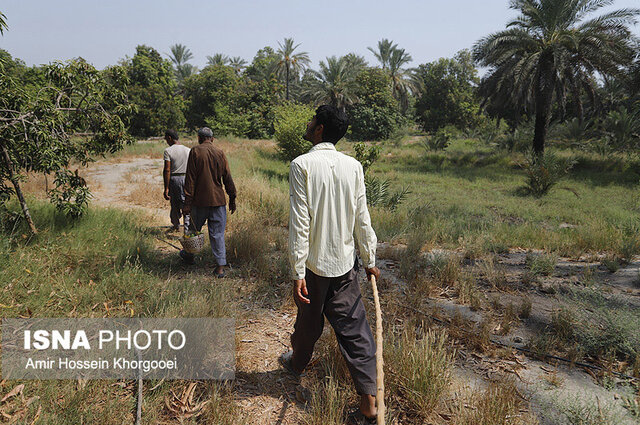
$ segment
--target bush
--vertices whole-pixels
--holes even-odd
[[[503,136],[497,138],[497,145],[500,150],[505,150],[509,152],[525,152],[529,147],[532,136],[529,131],[524,130],[520,129],[516,129],[516,130]]]
[[[527,177],[526,187],[524,189],[525,193],[530,194],[536,197],[541,197],[547,194],[553,186],[557,184],[566,175],[576,162],[572,161],[563,160],[550,153],[545,153],[539,156],[530,151],[527,155],[525,164],[521,166],[525,170]]]
[[[378,159],[380,152],[380,148],[377,146],[373,146],[367,147],[366,143],[360,142],[354,144],[355,157],[361,164],[363,168],[364,173],[366,173],[370,166]]]
[[[449,145],[454,135],[449,131],[445,129],[440,129],[435,134],[426,137],[422,144],[424,148],[428,151],[434,151],[445,150]]]
[[[281,105],[276,109],[274,126],[275,132],[274,136],[277,142],[279,151],[283,159],[290,161],[305,153],[312,147],[311,143],[302,138],[305,132],[305,125],[311,120],[315,113],[314,109],[310,106],[298,104],[292,102]]]

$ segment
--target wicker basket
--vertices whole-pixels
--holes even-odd
[[[205,243],[205,236],[203,232],[199,234],[188,238],[183,236],[179,240],[185,251],[191,254],[197,254],[202,251]]]

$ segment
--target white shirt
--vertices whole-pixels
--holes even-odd
[[[180,144],[175,143],[164,150],[164,154],[163,156],[165,161],[170,161],[170,168],[171,174],[182,174],[186,173],[187,164],[190,148]]]
[[[328,277],[335,277],[343,275],[353,268],[355,260],[355,243],[357,243],[364,265],[368,268],[374,267],[377,239],[373,229],[367,207],[363,170],[361,164],[355,159],[337,151],[334,145],[328,141],[316,145],[307,153],[300,156],[291,162],[289,178],[290,191],[289,242],[289,256],[293,279],[304,279],[306,267],[319,276]]]

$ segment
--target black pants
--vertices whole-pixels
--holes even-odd
[[[315,343],[322,334],[325,316],[334,329],[340,349],[344,357],[358,393],[376,395],[376,364],[375,353],[376,349],[372,333],[367,319],[357,278],[357,265],[354,268],[343,276],[330,278],[319,276],[307,269],[305,279],[311,304],[303,304],[296,301],[298,312],[291,340],[294,356],[292,360],[294,369],[301,371],[305,368],[311,359]]]

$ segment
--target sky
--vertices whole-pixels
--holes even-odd
[[[195,54],[190,63],[202,68],[206,63],[206,56],[218,53],[241,57],[250,62],[258,50],[265,46],[276,47],[286,37],[292,37],[300,45],[299,50],[308,52],[314,68],[326,57],[354,52],[363,56],[373,65],[377,62],[367,47],[375,47],[379,39],[389,38],[412,55],[414,66],[443,57],[452,57],[459,50],[472,47],[477,40],[490,33],[501,30],[516,13],[508,8],[508,0],[327,0],[315,1],[293,0],[60,0],[0,0],[0,11],[6,15],[9,28],[0,39],[0,47],[32,66],[81,56],[101,69],[135,53],[135,47],[140,44],[152,46],[166,56],[172,44],[185,44]],[[613,8],[640,7],[640,0],[617,0]],[[636,25],[633,32],[640,37],[640,25]]]

